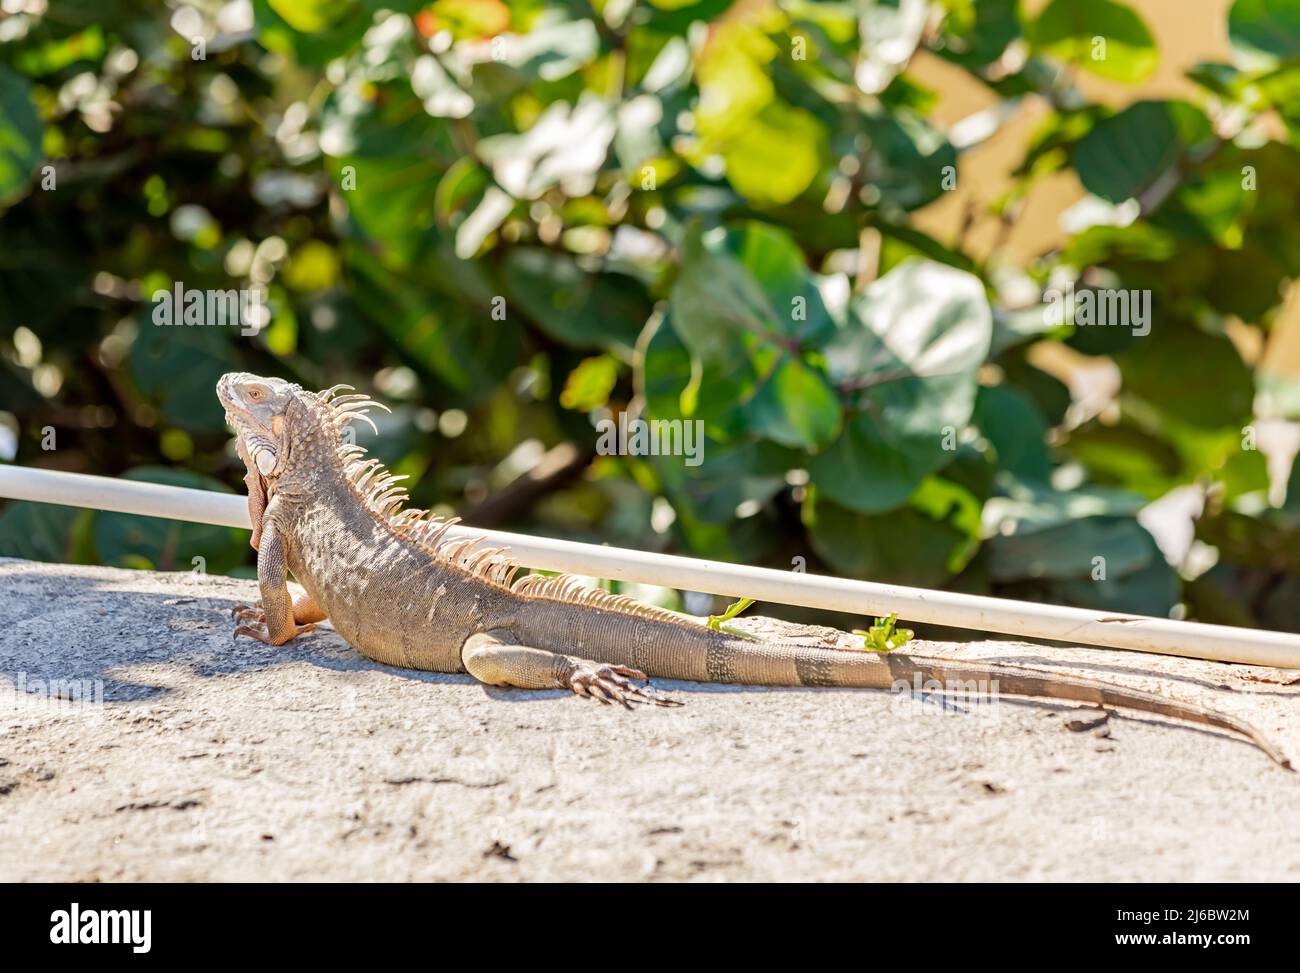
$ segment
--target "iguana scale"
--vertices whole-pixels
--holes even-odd
[[[442,672],[467,672],[486,684],[533,689],[565,688],[605,703],[675,705],[648,685],[649,676],[683,680],[780,686],[889,688],[898,683],[938,683],[941,687],[986,685],[1003,694],[1061,699],[1131,709],[1224,729],[1244,736],[1286,768],[1287,759],[1251,724],[1211,709],[1087,679],[1029,672],[1015,667],[752,640],[702,625],[686,616],[582,585],[571,577],[523,574],[503,549],[481,550],[478,539],[450,538],[448,532],[455,521],[404,508],[405,490],[364,448],[345,442],[342,429],[377,404],[344,384],[316,393],[279,379],[232,372],[222,377],[216,391],[238,436],[238,451],[245,464],[261,600],[257,606],[239,606],[236,633],[279,646],[328,618],[338,633],[361,653],[384,664]],[[290,571],[308,594],[292,602],[286,583]]]

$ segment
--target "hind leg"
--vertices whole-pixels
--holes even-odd
[[[606,704],[617,702],[628,708],[634,703],[673,705],[672,701],[660,697],[647,687],[636,686],[630,680],[648,680],[645,674],[625,666],[597,664],[591,661],[514,643],[511,633],[498,630],[472,635],[462,647],[462,662],[469,673],[485,684],[531,689],[568,688],[576,694],[589,696]]]

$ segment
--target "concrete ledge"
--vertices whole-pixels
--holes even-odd
[[[231,637],[230,606],[257,597],[252,581],[187,574],[159,574],[0,559],[0,690],[0,729],[0,880],[358,880],[453,879],[1283,880],[1300,878],[1300,844],[1291,839],[1300,811],[1300,774],[1285,773],[1246,742],[1152,718],[1113,719],[1096,731],[1067,728],[1082,715],[1073,705],[1012,701],[944,706],[873,691],[760,689],[664,683],[687,707],[630,714],[562,694],[486,690],[469,678],[387,669],[359,656],[328,628],[278,649]],[[1300,687],[1278,671],[1107,651],[982,642],[925,644],[925,652],[1079,672],[1202,702],[1248,717],[1300,758]],[[744,623],[751,631],[833,641],[843,634],[757,618]]]

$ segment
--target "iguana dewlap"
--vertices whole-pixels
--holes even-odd
[[[279,646],[328,618],[341,636],[366,656],[389,665],[443,672],[467,672],[484,683],[532,689],[566,688],[605,702],[672,704],[634,681],[652,676],[685,680],[782,686],[889,688],[921,682],[965,692],[973,685],[988,686],[993,693],[1062,699],[1133,709],[1229,730],[1247,737],[1284,767],[1289,762],[1249,723],[1206,708],[1091,680],[1034,673],[1014,667],[751,640],[713,629],[678,614],[581,585],[572,578],[523,575],[502,549],[480,550],[477,540],[448,539],[451,521],[402,507],[406,491],[360,447],[344,443],[341,428],[377,404],[341,385],[315,394],[279,379],[230,372],[218,382],[217,393],[239,437],[238,450],[246,465],[261,604],[236,610],[245,621],[234,631]],[[290,571],[306,590],[306,597],[292,603],[286,583]]]

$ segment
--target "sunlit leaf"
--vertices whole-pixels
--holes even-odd
[[[1028,27],[1027,34],[1036,51],[1067,61],[1103,78],[1130,83],[1142,81],[1153,73],[1158,62],[1158,54],[1152,35],[1139,15],[1130,6],[1110,0],[1052,0]]]
[[[850,305],[850,320],[825,349],[831,381],[849,393],[854,410],[839,440],[810,464],[815,482],[833,501],[863,513],[883,512],[898,506],[924,479],[953,458],[959,434],[971,418],[977,389],[976,373],[990,346],[993,319],[981,283],[969,274],[926,261],[912,259],[875,282]]]

